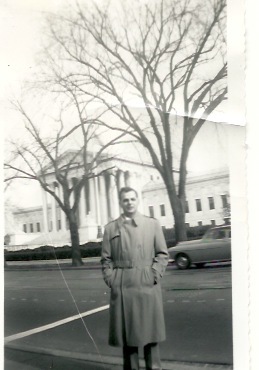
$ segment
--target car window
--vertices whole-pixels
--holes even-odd
[[[214,239],[214,230],[209,230],[204,234],[203,239],[207,239],[205,240],[210,239]]]
[[[216,239],[222,239],[226,237],[225,232],[224,230],[218,230],[218,231],[215,236]]]
[[[231,231],[228,229],[211,229],[206,232],[203,238],[207,240],[210,239],[223,239],[231,237]]]

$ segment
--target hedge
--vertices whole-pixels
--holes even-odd
[[[45,245],[35,249],[25,249],[17,251],[5,251],[5,261],[22,261],[41,260],[72,259],[72,251],[71,247],[66,245],[62,247],[56,247]],[[81,258],[92,257],[101,257],[101,242],[89,242],[80,246],[81,254]],[[204,234],[212,225],[205,225],[201,226],[191,227],[187,228],[187,234],[188,240],[192,240],[201,238]],[[174,228],[169,229],[165,229],[163,230],[168,248],[176,245],[175,234]]]
[[[72,259],[72,248],[66,245],[62,247],[55,247],[46,245],[35,249],[25,249],[17,251],[5,251],[5,261],[21,261],[42,260],[68,259]],[[81,254],[81,258],[90,257],[97,257],[101,256],[101,242],[90,242],[80,246]]]

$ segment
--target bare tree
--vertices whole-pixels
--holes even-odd
[[[222,198],[223,204],[222,216],[225,221],[225,223],[231,223],[231,211],[230,196],[228,192],[224,197],[224,201]]]
[[[176,240],[186,240],[185,217],[185,191],[188,155],[194,139],[208,117],[226,98],[227,91],[226,82],[227,69],[225,36],[226,0],[218,0],[203,1],[197,0],[167,0],[133,1],[119,2],[94,2],[80,5],[80,2],[66,13],[49,18],[48,28],[51,42],[47,51],[51,60],[52,78],[51,83],[59,88],[63,84],[75,87],[87,100],[90,96],[114,114],[114,121],[100,120],[98,122],[110,129],[128,133],[134,140],[138,140],[147,150],[155,167],[161,175],[167,190],[175,222]],[[135,99],[143,105],[142,110],[134,108]],[[177,122],[177,117],[182,113],[182,122]],[[182,106],[182,112],[179,112],[178,106]],[[178,154],[176,148],[181,148]]]
[[[65,213],[69,227],[72,247],[72,265],[79,266],[83,264],[81,257],[77,215],[81,192],[89,186],[89,180],[100,175],[113,167],[110,162],[113,158],[106,153],[106,149],[118,141],[120,137],[124,136],[124,132],[111,139],[106,141],[106,143],[93,150],[93,141],[98,139],[97,128],[94,119],[87,118],[85,104],[81,104],[72,90],[71,91],[72,100],[77,113],[78,121],[67,127],[61,113],[56,131],[50,125],[46,135],[42,134],[41,126],[32,120],[21,103],[15,101],[14,105],[22,117],[23,117],[28,138],[27,142],[22,143],[16,142],[9,143],[9,157],[4,166],[6,173],[5,182],[7,183],[15,179],[30,179],[38,182],[43,190],[52,196],[60,207],[61,211]],[[70,150],[73,137],[77,138],[77,149]],[[62,189],[62,192],[55,191],[55,185]],[[50,173],[53,173],[51,183],[50,182]],[[71,176],[76,181],[71,182]],[[56,220],[52,220],[53,225]]]

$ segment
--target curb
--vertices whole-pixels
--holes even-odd
[[[82,353],[70,351],[57,350],[53,349],[37,347],[33,347],[26,345],[8,344],[4,347],[14,350],[31,353],[35,353],[43,355],[49,355],[62,358],[67,358],[75,360],[79,360],[91,363],[100,364],[100,366],[106,365],[109,366],[113,365],[116,366],[122,366],[123,364],[122,358],[113,356],[105,355],[99,355],[88,353]],[[163,366],[163,370],[233,370],[233,366],[224,364],[217,364],[199,363],[174,361],[162,360]],[[144,360],[140,359],[140,368],[145,370]]]
[[[5,271],[38,271],[36,270],[40,271],[45,270],[45,271],[62,270],[77,270],[94,269],[101,269],[101,266],[99,265],[91,265],[93,266],[86,265],[78,267],[74,266],[59,265],[55,266],[49,265],[38,265],[24,266],[18,265],[20,266],[9,266],[4,268]]]
[[[101,268],[100,257],[89,258],[83,259],[84,265],[80,266],[72,266],[71,260],[50,260],[28,261],[7,261],[7,265],[3,266],[5,271],[16,270],[56,270],[63,269],[72,270],[95,269]]]

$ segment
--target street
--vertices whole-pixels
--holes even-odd
[[[78,270],[14,270],[5,272],[5,337],[10,339],[8,345],[20,345],[28,347],[54,348],[58,350],[95,354],[102,356],[121,356],[121,349],[107,346],[108,328],[108,318],[109,290],[105,285],[102,279],[100,268],[92,269],[85,268]],[[232,364],[232,317],[231,286],[231,264],[218,264],[217,266],[209,265],[202,269],[194,268],[182,271],[171,265],[168,267],[162,282],[165,317],[167,329],[167,341],[161,344],[161,356],[163,360],[183,361],[204,363],[227,364]],[[52,325],[47,329],[42,326],[59,322],[56,326]],[[41,328],[37,331],[26,334],[26,331]],[[9,337],[19,333],[24,333],[19,337]],[[75,316],[71,321],[65,322],[64,320]],[[97,308],[101,308],[100,312],[94,312]]]

